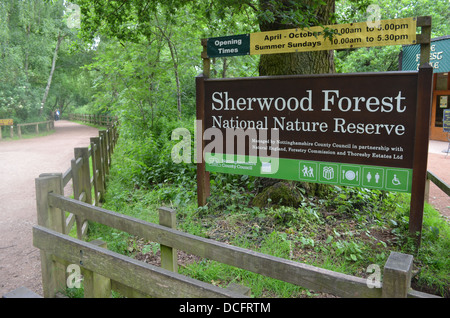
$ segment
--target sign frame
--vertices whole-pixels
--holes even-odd
[[[409,227],[409,231],[412,237],[415,238],[418,246],[420,245],[423,219],[423,212],[425,200],[425,192],[427,176],[428,142],[429,144],[429,125],[431,113],[432,89],[432,84],[433,68],[429,65],[431,34],[431,16],[425,16],[421,17],[417,17],[416,26],[421,28],[421,33],[416,35],[416,43],[420,44],[420,63],[418,79],[418,84],[416,116],[416,127],[414,143],[411,193]],[[210,57],[208,54],[207,39],[202,39],[203,51],[201,55],[203,62],[203,73],[196,77],[196,82],[197,90],[196,94],[197,112],[197,123],[201,123],[196,128],[197,140],[197,181],[198,205],[202,206],[206,205],[206,201],[210,194],[210,177],[203,159],[203,151],[205,147],[205,143],[203,139],[205,114],[205,81],[210,77]]]

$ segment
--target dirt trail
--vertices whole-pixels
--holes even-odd
[[[77,124],[62,120],[55,123],[55,132],[49,136],[11,141],[1,140],[0,145],[0,296],[20,286],[24,286],[37,293],[42,295],[39,251],[32,244],[32,226],[37,223],[35,196],[35,180],[40,174],[57,172],[64,173],[70,166],[70,162],[74,155],[74,147],[88,147],[91,137],[98,137],[98,130],[87,126]]]
[[[428,170],[437,176],[447,184],[450,185],[450,154],[447,155],[444,151],[448,149],[450,143],[446,142],[431,141],[429,146],[428,165]],[[436,210],[440,211],[447,219],[450,223],[450,197],[441,190],[435,185],[431,182],[430,188],[429,203],[434,206]]]
[[[42,295],[40,260],[38,249],[34,248],[32,244],[32,226],[37,224],[35,196],[35,185],[34,181],[40,174],[57,172],[64,173],[70,166],[70,161],[74,156],[74,147],[88,147],[90,137],[98,136],[98,130],[93,128],[65,121],[59,121],[55,124],[56,132],[50,136],[13,141],[0,141],[0,296],[20,286],[24,286],[37,293]],[[448,143],[441,143],[431,142],[428,169],[436,174],[448,184],[450,184],[450,155],[446,157],[441,151],[447,148]],[[430,202],[446,216],[450,218],[450,198],[433,184],[430,191]]]

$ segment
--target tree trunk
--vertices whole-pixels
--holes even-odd
[[[177,54],[176,49],[173,45],[169,37],[167,37],[167,39],[172,59],[174,67],[175,79],[176,79],[177,95],[177,103],[178,115],[178,119],[181,120],[182,107],[181,104],[181,87],[179,74],[178,69],[178,58]]]
[[[330,51],[318,51],[261,55],[259,65],[259,76],[290,75],[335,73],[334,58],[334,53],[331,49]],[[331,17],[335,9],[335,0],[324,0],[325,5],[319,6],[314,14],[322,25],[326,25],[331,24]],[[291,29],[297,27],[296,25],[282,23],[282,14],[278,13],[274,13],[275,17],[274,22],[260,21],[260,28],[261,32],[284,29]],[[308,194],[319,196],[326,194],[328,185],[301,183],[300,186],[304,188]],[[282,180],[265,178],[257,178],[256,183],[257,187],[263,189],[273,186]],[[260,0],[260,11],[273,10],[273,4],[272,0]],[[302,4],[310,8],[313,7],[317,0],[296,0],[296,4]],[[283,7],[287,12],[292,8],[292,0],[281,0]]]
[[[261,55],[259,67],[259,72],[260,76],[280,75],[313,74],[331,73],[335,72],[333,51],[314,51],[312,52],[286,53],[282,54],[271,54]],[[335,8],[335,0],[324,0],[326,4],[318,7],[316,10],[315,15],[323,25],[331,24],[330,20]],[[295,28],[295,25],[287,25],[282,23],[282,17],[276,14],[274,22],[260,21],[260,28],[261,32],[283,29]],[[272,0],[260,0],[260,11],[271,10]],[[314,0],[297,0],[297,2],[305,5],[311,7],[318,1]],[[291,1],[283,0],[284,8],[288,11],[292,5]]]
[[[40,113],[41,115],[44,108],[51,84],[53,75],[55,69],[57,57],[61,42],[62,42],[63,36],[59,32],[57,42],[52,62],[52,65],[51,69],[46,88],[44,94],[41,104],[41,108]]]

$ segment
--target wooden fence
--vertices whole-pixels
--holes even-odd
[[[54,129],[54,121],[52,120],[48,121],[45,121],[33,123],[19,124],[17,124],[17,130],[19,138],[22,138],[22,128],[24,127],[33,126],[36,128],[34,129],[36,134],[39,134],[39,125],[45,125],[45,128],[47,132]]]
[[[410,286],[413,257],[409,255],[393,252],[384,266],[383,279],[379,286],[373,286],[366,279],[340,273],[276,257],[185,233],[175,229],[175,211],[165,208],[160,208],[160,224],[154,224],[101,208],[98,203],[102,198],[111,150],[117,137],[113,131],[101,133],[100,137],[91,139],[91,149],[77,148],[69,170],[63,174],[43,174],[36,179],[36,193],[38,220],[38,225],[33,227],[33,245],[40,249],[44,297],[55,297],[58,291],[66,287],[67,269],[70,265],[78,267],[83,275],[84,297],[111,297],[111,290],[116,290],[126,297],[248,297],[235,286],[231,288],[223,288],[199,281],[182,275],[177,272],[176,250],[182,250],[189,254],[192,254],[307,288],[316,292],[325,292],[341,297],[413,297],[422,298],[435,296],[412,290]],[[162,267],[153,266],[108,250],[106,242],[99,241],[89,242],[84,241],[88,220],[102,224],[161,245],[161,257]],[[63,188],[71,178],[74,183],[74,199],[66,197]],[[77,239],[67,235],[70,228],[70,216],[74,216],[77,228]],[[91,158],[93,177],[90,177],[89,158]]]
[[[38,122],[21,124],[17,124],[17,134],[19,138],[22,138],[22,133],[23,133],[22,129],[25,127],[34,126],[34,132],[39,135],[39,126],[43,126],[44,128],[47,132],[54,129],[54,121],[52,120],[48,120],[50,121],[46,121]],[[9,129],[9,132],[10,138],[14,138],[14,127],[12,124]],[[0,141],[2,138],[2,128],[0,125]]]
[[[110,126],[116,123],[117,121],[117,117],[115,116],[106,115],[86,114],[69,114],[69,120],[76,121],[80,121],[99,125],[106,126]]]
[[[104,200],[106,185],[106,180],[110,166],[112,153],[118,137],[116,127],[113,126],[107,129],[99,131],[99,136],[90,138],[90,147],[78,148],[74,148],[74,158],[71,160],[70,167],[67,171],[61,174],[41,174],[39,178],[44,178],[57,175],[61,177],[61,192],[72,180],[72,194],[74,199],[99,207]],[[61,233],[68,234],[76,222],[77,225],[77,237],[81,239],[86,235],[87,229],[87,221],[70,213],[68,214],[62,214],[61,225]],[[36,189],[39,189],[37,180]],[[37,200],[38,204],[39,209],[39,200]]]

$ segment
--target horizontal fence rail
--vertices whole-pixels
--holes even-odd
[[[17,130],[19,138],[22,138],[22,129],[23,127],[34,126],[35,128],[35,133],[38,134],[39,134],[39,125],[45,125],[45,128],[47,132],[54,129],[54,121],[52,120],[48,121],[45,121],[33,123],[19,124],[17,124]]]
[[[30,123],[18,124],[16,125],[17,129],[17,134],[19,138],[22,138],[23,128],[33,126],[35,134],[39,134],[40,130],[39,126],[44,127],[40,129],[42,130],[43,129],[48,132],[55,129],[54,123],[55,122],[53,120],[45,121]],[[10,125],[12,126],[9,126],[9,136],[11,139],[14,138],[14,125]],[[0,126],[0,141],[3,137],[2,136],[2,126]]]
[[[112,153],[118,137],[117,128],[113,126],[107,129],[99,131],[99,137],[90,137],[90,147],[78,148],[74,148],[74,157],[70,163],[70,168],[61,175],[61,189],[66,188],[72,180],[72,196],[76,199],[99,207],[104,200],[106,188],[106,182],[111,162]],[[64,220],[62,224],[62,233],[69,234],[75,223],[80,224],[77,227],[77,234],[80,239],[87,234],[87,221],[76,217],[73,213],[62,213]],[[41,174],[40,177],[54,176],[60,174]]]
[[[113,125],[117,122],[118,118],[117,116],[106,115],[92,114],[69,114],[69,120],[78,121],[94,124],[105,126],[109,126]]]
[[[48,297],[54,296],[58,286],[63,286],[65,282],[65,267],[57,264],[76,264],[82,266],[89,274],[85,277],[91,277],[95,274],[101,276],[109,292],[91,293],[88,284],[87,296],[109,295],[111,289],[117,288],[130,297],[138,296],[169,297],[195,297],[199,295],[214,297],[222,296],[226,297],[243,296],[242,294],[234,294],[180,275],[175,272],[169,275],[169,269],[159,270],[142,262],[95,247],[92,243],[87,243],[78,238],[72,238],[61,232],[61,211],[69,212],[79,219],[96,222],[160,244],[170,249],[179,249],[192,254],[304,287],[319,292],[325,292],[341,297],[436,297],[431,295],[415,291],[410,288],[413,256],[392,252],[384,267],[383,282],[377,287],[369,286],[367,279],[357,277],[324,269],[234,246],[182,232],[164,225],[155,224],[101,208],[79,200],[65,197],[61,191],[63,176],[59,174],[45,176],[36,180],[39,191],[38,202],[42,203],[38,213],[38,225],[33,229],[34,245],[41,249],[44,287],[44,294]],[[172,213],[171,209],[161,208],[159,212]],[[50,275],[47,273],[57,273],[59,267],[60,279],[57,274]]]
[[[367,287],[367,280],[315,267],[233,246],[212,240],[203,238],[182,232],[159,225],[150,223],[124,215],[86,204],[82,202],[51,193],[48,197],[48,204],[55,208],[66,210],[85,218],[151,241],[157,242],[163,245],[182,250],[188,253],[254,272],[317,291],[338,294],[342,297],[381,297],[381,289],[372,289]]]
[[[92,275],[86,275],[86,271],[90,271],[98,275],[111,278],[115,283],[127,286],[131,286],[140,293],[162,297],[186,297],[190,298],[194,297],[198,298],[215,297],[243,297],[243,295],[237,293],[223,288],[218,287],[142,262],[133,259],[97,246],[93,244],[76,239],[70,237],[48,229],[44,227],[36,226],[33,229],[33,237],[34,245],[54,257],[54,260],[58,260],[62,263],[67,264],[81,264],[84,269],[84,277]]]
[[[69,266],[79,266],[83,277],[84,297],[111,297],[111,291],[115,290],[126,297],[248,297],[249,291],[244,288],[233,286],[222,288],[181,275],[177,271],[177,250],[215,261],[307,288],[316,292],[325,292],[339,297],[370,298],[388,297],[415,298],[438,297],[411,289],[411,279],[413,256],[392,252],[384,266],[383,279],[375,286],[367,279],[353,276],[265,254],[182,232],[176,229],[175,211],[167,208],[159,208],[160,224],[155,224],[105,209],[100,206],[104,196],[112,152],[118,137],[116,127],[112,126],[107,130],[100,131],[98,137],[91,138],[90,148],[75,148],[70,168],[64,173],[41,174],[35,181],[38,219],[38,225],[33,227],[33,245],[40,249],[44,297],[53,297],[67,286]],[[154,266],[108,250],[106,242],[101,241],[85,242],[89,222],[95,222],[159,244],[161,248],[161,267]],[[73,188],[73,198],[65,197],[64,190],[71,180]],[[76,225],[76,238],[68,235],[74,225]]]
[[[429,196],[429,192],[430,182],[432,182],[441,190],[449,196],[450,196],[450,186],[448,185],[441,179],[431,172],[429,171],[427,171],[427,176],[426,195],[427,200]]]

